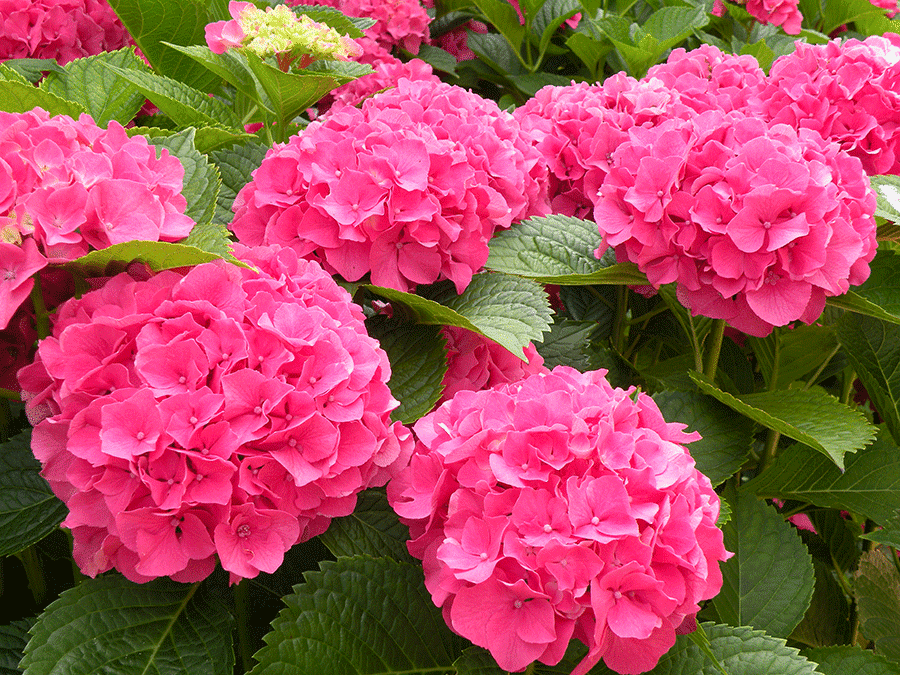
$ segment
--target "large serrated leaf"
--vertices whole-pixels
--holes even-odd
[[[817,671],[823,675],[900,675],[900,664],[889,661],[882,656],[855,646],[845,645],[834,646],[811,649],[803,651],[804,656],[817,664]]]
[[[900,326],[884,322],[870,317],[846,315],[838,322],[837,335],[846,352],[847,357],[865,386],[875,409],[881,416],[896,442],[900,443]]]
[[[871,519],[878,524],[885,524],[893,518],[900,501],[900,449],[882,432],[874,443],[848,457],[846,469],[842,472],[824,455],[803,444],[796,444],[784,450],[770,467],[742,488],[761,496],[796,500],[827,508],[851,511]]]
[[[773,636],[787,638],[803,618],[812,597],[814,585],[814,572],[811,558],[795,529],[781,517],[775,509],[747,493],[736,494],[732,492],[725,492],[733,513],[731,519],[723,528],[725,548],[735,554],[722,564],[723,588],[713,601],[720,620],[733,626],[752,626]]]
[[[215,203],[219,188],[220,180],[217,168],[195,148],[195,129],[189,128],[177,133],[148,139],[149,143],[162,148],[166,148],[170,153],[179,159],[184,168],[184,173],[182,193],[187,202],[185,214],[196,222],[195,228],[203,228],[211,223],[215,209]]]
[[[390,506],[383,489],[371,489],[359,494],[357,505],[352,514],[332,521],[327,531],[318,537],[335,557],[348,557],[356,555],[364,555],[372,557],[388,557],[401,561],[415,563],[407,551],[406,542],[409,538],[409,529],[400,522],[398,516]]]
[[[250,675],[313,675],[347,673],[358,675],[379,675],[393,673],[408,675],[449,672],[456,657],[455,641],[425,588],[421,566],[380,558],[353,557],[321,563],[322,572],[307,573],[305,583],[295,587],[295,592],[283,599],[287,606],[272,623],[273,629],[264,639],[267,644],[255,656],[258,663]]]
[[[133,46],[113,52],[106,52],[72,61],[65,66],[63,73],[51,72],[40,84],[41,89],[81,105],[100,127],[107,127],[110,121],[114,120],[124,125],[136,115],[146,99],[133,84],[123,79],[101,64],[105,63],[122,68],[147,72],[147,68],[143,61],[137,56]]]
[[[394,397],[402,404],[392,412],[391,419],[407,424],[411,424],[432,409],[443,391],[443,378],[447,369],[446,345],[439,326],[406,323],[384,317],[375,317],[368,322],[373,335],[387,353],[391,364],[391,376],[388,385]]]
[[[85,581],[65,592],[44,611],[33,628],[22,664],[25,675],[86,675],[97,672],[148,675],[231,675],[234,662],[231,633],[232,617],[208,583],[190,585],[178,584],[167,579],[158,579],[139,586],[116,574]]]
[[[349,17],[330,7],[324,6],[294,4],[291,8],[297,15],[306,15],[315,21],[326,24],[340,33],[354,39],[363,37],[365,29],[375,24],[375,20],[370,18]]]
[[[870,264],[870,274],[867,280],[844,295],[828,298],[830,305],[893,323],[900,323],[900,253],[887,249],[879,252]]]
[[[564,365],[572,367],[583,372],[590,369],[590,357],[585,349],[589,342],[590,337],[596,328],[596,324],[589,321],[576,321],[564,319],[555,321],[551,326],[549,333],[544,336],[543,342],[536,345],[538,352],[544,360],[544,365],[551,369],[558,365]]]
[[[85,108],[79,104],[65,99],[37,88],[30,84],[11,80],[0,80],[0,110],[11,113],[22,113],[30,111],[36,108],[41,108],[52,115],[67,115],[76,120],[82,114],[87,112]]]
[[[163,112],[181,127],[196,126],[221,126],[238,131],[242,131],[242,126],[232,110],[219,100],[210,97],[203,92],[179,81],[158,74],[127,70],[106,64],[105,66],[126,80],[130,82]],[[192,4],[189,0],[185,4]]]
[[[814,557],[813,564],[815,575],[815,586],[810,606],[801,622],[791,634],[790,639],[806,645],[821,646],[836,644],[845,644],[851,641],[850,608],[843,590],[836,580],[833,568]]]
[[[485,19],[496,28],[499,33],[504,37],[513,50],[519,50],[525,35],[525,28],[520,23],[518,14],[511,4],[502,0],[473,0],[473,4],[483,13]]]
[[[596,224],[590,221],[562,215],[553,215],[546,217],[535,217],[517,224],[493,237],[490,243],[490,255],[486,264],[488,269],[533,279],[542,283],[566,285],[619,284],[648,284],[647,279],[633,263],[610,264],[614,261],[607,257],[599,261],[593,253],[601,243]]]
[[[259,143],[251,142],[224,149],[216,150],[210,154],[210,158],[218,167],[221,177],[222,183],[216,202],[216,221],[223,224],[230,224],[233,219],[232,205],[237,194],[251,179],[251,175],[261,164],[267,152],[270,148]]]
[[[228,50],[222,54],[217,54],[211,51],[207,46],[195,45],[186,46],[164,43],[169,47],[184,54],[213,72],[234,87],[238,91],[254,101],[264,109],[273,113],[263,91],[257,87],[258,82],[248,67],[245,60],[236,50]]]
[[[23,81],[35,84],[39,82],[44,76],[44,72],[62,72],[62,67],[53,59],[43,59],[21,58],[19,59],[10,59],[3,62],[1,70],[6,73],[6,69],[10,69],[19,75],[19,77],[9,77],[5,74],[3,79],[12,79],[16,81]]]
[[[33,622],[23,620],[0,626],[0,675],[21,675],[22,671],[18,667],[28,640],[28,630]]]
[[[210,15],[205,2],[194,0],[109,0],[109,3],[154,69],[163,75],[176,79],[192,87],[209,92],[217,83],[217,77],[205,68],[166,46],[164,41],[181,45],[205,44],[205,26],[215,19]]]
[[[875,642],[875,651],[893,661],[900,663],[900,573],[890,557],[897,556],[895,552],[885,546],[865,553],[861,558],[854,585],[860,622],[861,633],[867,638]]]
[[[462,654],[453,664],[457,675],[507,675],[507,672],[501,669],[488,651],[479,647],[472,646],[465,649]],[[555,666],[549,666],[538,662],[532,663],[527,672],[531,675],[569,675],[577,661],[568,657]],[[591,673],[598,675],[600,666],[596,670],[592,669]]]
[[[761,631],[746,627],[734,627],[704,623],[702,627],[708,636],[710,650],[728,675],[816,675],[815,665],[799,654],[798,650],[786,646],[785,640],[766,635]],[[647,675],[723,675],[718,668],[687,635],[679,635],[673,648],[660,658],[659,664]]]
[[[652,395],[667,421],[687,424],[686,432],[696,431],[701,434],[702,440],[691,442],[687,447],[699,470],[707,476],[714,486],[726,480],[741,467],[749,455],[752,438],[752,422],[743,417],[733,415],[728,408],[711,397],[699,393],[686,391],[663,391]]]
[[[68,513],[66,507],[53,493],[45,479],[40,475],[41,465],[34,457],[30,449],[31,431],[27,430],[0,444],[0,557],[20,552],[53,532]]]
[[[470,284],[462,295],[442,297],[443,304],[415,295],[388,288],[366,285],[362,287],[390,301],[400,303],[406,308],[410,319],[422,324],[456,326],[468,329],[492,339],[523,360],[527,360],[524,354],[524,348],[529,342],[540,341],[542,333],[549,329],[551,314],[545,293],[539,285],[529,280],[496,273],[483,273],[474,276]]]
[[[762,425],[810,446],[827,456],[841,469],[844,465],[844,455],[859,450],[872,441],[877,429],[867,421],[862,413],[852,409],[826,393],[814,390],[778,390],[738,396],[734,396],[717,388],[701,375],[692,371],[689,376],[703,392],[712,396],[729,407]]]

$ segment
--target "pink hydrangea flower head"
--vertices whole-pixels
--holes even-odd
[[[773,122],[783,122],[798,128],[815,130],[826,139],[837,141],[844,150],[862,161],[864,169],[870,174],[900,174],[900,94],[900,36],[892,33],[860,40],[832,41],[823,45],[798,44],[794,53],[781,57],[775,61],[757,102],[751,108]]]
[[[181,162],[164,149],[157,158],[156,148],[140,135],[129,139],[121,125],[112,121],[106,130],[99,127],[85,114],[77,120],[62,115],[53,117],[40,108],[24,113],[0,113],[0,246],[6,251],[0,264],[0,283],[8,288],[0,300],[0,330],[4,327],[32,287],[31,275],[48,264],[70,261],[93,250],[132,240],[177,241],[186,237],[195,224],[184,212],[188,203],[181,193],[184,173]]]
[[[522,106],[516,109],[513,114],[548,164],[550,176],[550,193],[554,212],[581,217],[590,217],[592,206],[589,193],[596,190],[606,174],[613,151],[627,136],[626,131],[633,126],[652,126],[674,115],[678,100],[677,93],[658,80],[636,80],[621,73],[607,79],[601,86],[581,83],[564,86],[546,86]]]
[[[417,0],[318,0],[314,2],[307,2],[303,0],[288,0],[287,4],[296,6],[306,4],[330,6],[349,16],[374,19],[376,23],[364,31],[367,38],[375,43],[381,48],[390,51],[397,47],[401,47],[413,54],[417,54],[421,44],[429,39],[428,25],[430,21],[427,11]]]
[[[582,373],[563,366],[488,390],[462,391],[416,423],[417,446],[409,465],[388,484],[388,500],[410,530],[409,553],[423,560],[427,588],[454,631],[489,651],[504,671],[521,671],[534,661],[556,666],[574,635],[590,649],[575,673],[585,673],[601,659],[620,673],[637,673],[650,669],[675,640],[675,630],[698,611],[698,603],[715,595],[723,583],[718,563],[728,557],[718,527],[719,500],[706,477],[697,471],[684,444],[700,437],[683,431],[684,425],[666,422],[651,398],[634,390],[613,389],[601,371]]]
[[[116,50],[134,43],[106,0],[30,0],[26,2],[19,0],[0,0],[0,61],[21,58],[52,59],[63,65],[78,58]]]
[[[799,9],[799,0],[745,0],[747,12],[762,25],[770,24],[780,26],[788,35],[798,35],[801,31],[803,17]]]
[[[412,59],[407,62],[400,61],[387,52],[383,52],[378,59],[362,59],[374,66],[375,72],[371,73],[339,87],[330,94],[332,100],[327,110],[330,114],[348,106],[358,106],[367,98],[386,89],[396,86],[400,79],[406,79],[412,81],[426,80],[436,84],[441,81],[434,73],[430,65],[419,59]],[[322,107],[321,101],[318,105]]]
[[[123,272],[92,292],[61,305],[50,336],[40,343],[35,361],[19,371],[19,382],[36,423],[32,446],[54,491],[70,508],[64,525],[73,530],[75,560],[91,577],[113,567],[140,583],[164,575],[185,582],[203,579],[220,562],[234,580],[276,570],[287,549],[324,531],[332,518],[351,513],[360,490],[385,483],[413,452],[410,432],[389,418],[397,404],[385,383],[391,374],[386,355],[365,331],[362,312],[320,266],[279,247],[248,249],[237,245],[235,254],[255,270],[219,262],[200,265],[180,274],[170,270],[138,281]]]
[[[468,45],[468,37],[469,33],[486,34],[489,28],[483,23],[475,20],[471,20],[465,24],[452,29],[436,37],[432,37],[430,43],[443,49],[452,55],[458,62],[475,59],[476,55]]]
[[[453,327],[444,327],[442,333],[447,343],[448,361],[448,368],[442,383],[444,389],[439,403],[449,400],[459,391],[467,390],[476,391],[519,380],[536,373],[548,372],[541,357],[532,344],[527,345],[524,351],[527,361],[522,360],[490,339],[463,328]]]
[[[811,130],[773,124],[735,111],[728,113],[712,110],[690,119],[673,119],[654,128],[633,128],[613,156],[613,165],[595,198],[594,211],[605,245],[614,246],[618,259],[636,262],[654,287],[677,281],[679,300],[695,314],[724,319],[736,329],[758,337],[766,335],[774,328],[798,320],[810,323],[819,318],[827,296],[839,295],[866,279],[876,250],[874,212],[876,200],[860,162]]]
[[[250,245],[277,243],[293,247],[302,256],[318,259],[327,270],[354,282],[370,272],[372,283],[405,291],[443,279],[451,279],[460,293],[488,258],[487,242],[496,230],[507,228],[513,221],[550,211],[546,193],[546,166],[511,116],[495,104],[465,90],[429,79],[413,81],[401,78],[396,87],[365,100],[360,108],[343,107],[270,151],[252,179],[237,195],[232,228],[240,241]]]

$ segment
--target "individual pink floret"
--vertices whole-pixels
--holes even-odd
[[[653,400],[643,393],[611,388],[602,371],[583,373],[563,366],[488,390],[461,392],[415,423],[416,449],[408,467],[388,483],[388,500],[410,530],[409,552],[423,561],[426,586],[451,629],[490,652],[503,671],[521,671],[536,661],[552,666],[560,662],[573,636],[590,649],[573,673],[583,675],[601,660],[619,673],[645,673],[674,643],[677,630],[697,613],[701,601],[713,597],[723,585],[718,563],[729,557],[718,528],[719,500],[708,479],[697,470],[684,444],[700,437],[683,432],[684,425],[666,423]]]
[[[372,284],[408,291],[419,285],[449,278],[461,293],[488,258],[487,242],[496,230],[508,228],[514,221],[547,213],[546,167],[510,115],[493,103],[465,90],[430,80],[400,80],[395,88],[365,100],[360,108],[346,107],[309,126],[304,132],[270,151],[252,179],[237,195],[232,228],[240,241],[252,245],[276,243],[293,247],[301,256],[318,259],[327,270],[353,282],[370,273]]]
[[[0,0],[0,60],[23,58],[52,59],[63,65],[78,58],[116,50],[133,43],[131,38],[106,0]]]
[[[220,562],[233,581],[276,570],[289,547],[325,531],[332,518],[351,513],[361,490],[386,483],[396,469],[406,465],[413,447],[409,431],[389,418],[397,404],[386,384],[391,372],[386,355],[366,332],[361,311],[318,264],[299,259],[293,251],[276,247],[249,249],[237,245],[235,255],[256,269],[242,268],[221,261],[199,265],[181,273],[166,271],[138,282],[126,273],[115,276],[100,288],[61,305],[50,337],[41,341],[35,361],[18,374],[34,427],[32,447],[52,488],[70,509],[64,525],[73,531],[75,560],[89,577],[114,567],[136,583],[164,575],[185,583],[203,579]]]

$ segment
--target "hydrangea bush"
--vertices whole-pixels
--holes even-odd
[[[0,665],[26,675],[95,671],[131,674],[470,673],[892,675],[900,671],[900,521],[900,354],[900,163],[900,24],[895,0],[667,0],[629,3],[490,0],[455,2],[147,0],[0,2]]]

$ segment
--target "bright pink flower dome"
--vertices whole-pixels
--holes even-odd
[[[141,282],[121,273],[99,289],[61,305],[51,336],[40,342],[36,361],[18,373],[32,415],[46,415],[33,431],[32,447],[54,491],[70,509],[64,525],[73,531],[75,560],[90,577],[114,567],[137,583],[166,575],[180,581],[196,581],[209,575],[218,559],[234,580],[276,570],[288,548],[326,530],[332,518],[351,513],[359,491],[387,481],[395,467],[404,466],[413,447],[409,431],[389,418],[397,404],[385,383],[391,375],[386,355],[364,329],[362,312],[316,263],[299,259],[291,249],[237,247],[236,255],[260,271],[218,262],[196,266],[183,275],[169,270]]]
[[[19,58],[53,59],[62,65],[75,59],[121,48],[132,43],[131,38],[106,0],[0,0],[0,61]]]
[[[718,563],[728,557],[717,522],[720,503],[707,478],[698,472],[684,445],[699,435],[683,433],[683,425],[666,423],[649,395],[611,388],[602,371],[583,373],[559,366],[551,372],[480,392],[462,392],[416,423],[417,446],[409,466],[387,485],[390,503],[411,530],[410,553],[423,560],[426,586],[453,630],[490,652],[504,671],[520,671],[536,660],[552,666],[560,661],[573,635],[589,647],[589,654],[574,672],[584,674],[601,659],[620,674],[650,670],[675,641],[675,629],[698,609],[698,602],[713,597],[723,584]]]
[[[317,258],[327,270],[353,282],[370,272],[373,284],[404,290],[449,278],[461,293],[488,258],[487,242],[497,229],[508,228],[513,221],[547,213],[546,167],[510,115],[500,110],[497,105],[465,90],[431,80],[400,80],[395,88],[363,101],[362,108],[346,107],[313,124],[303,132],[271,150],[234,202],[235,217],[231,227],[241,242],[251,245],[276,243],[293,247],[301,256]]]
[[[689,119],[673,119],[654,128],[631,128],[628,142],[619,146],[613,156],[613,165],[594,201],[595,218],[606,245],[614,246],[618,259],[636,263],[654,287],[677,282],[679,300],[695,314],[724,319],[736,329],[757,336],[767,335],[773,328],[799,319],[810,324],[820,316],[827,296],[839,295],[866,279],[876,250],[875,198],[860,162],[811,130],[781,125],[768,126],[763,120],[736,112],[709,111]]]
[[[21,114],[0,112],[0,260],[7,273],[0,276],[0,287],[10,291],[0,294],[0,329],[5,326],[32,286],[31,274],[50,263],[71,261],[93,250],[132,240],[175,241],[186,238],[195,224],[185,213],[186,201],[182,194],[184,169],[180,161],[163,148],[160,154],[142,135],[129,138],[121,125],[112,121],[107,129],[100,128],[85,114],[76,121],[67,116],[52,117],[40,108]]]
[[[862,161],[864,169],[871,175],[891,173],[900,175],[900,36],[893,34],[869,37],[864,41],[852,39],[843,42],[836,40],[823,45],[812,45],[798,42],[796,51],[775,61],[754,111],[775,122],[782,122],[798,128],[815,130],[826,139],[838,142],[845,151]]]

